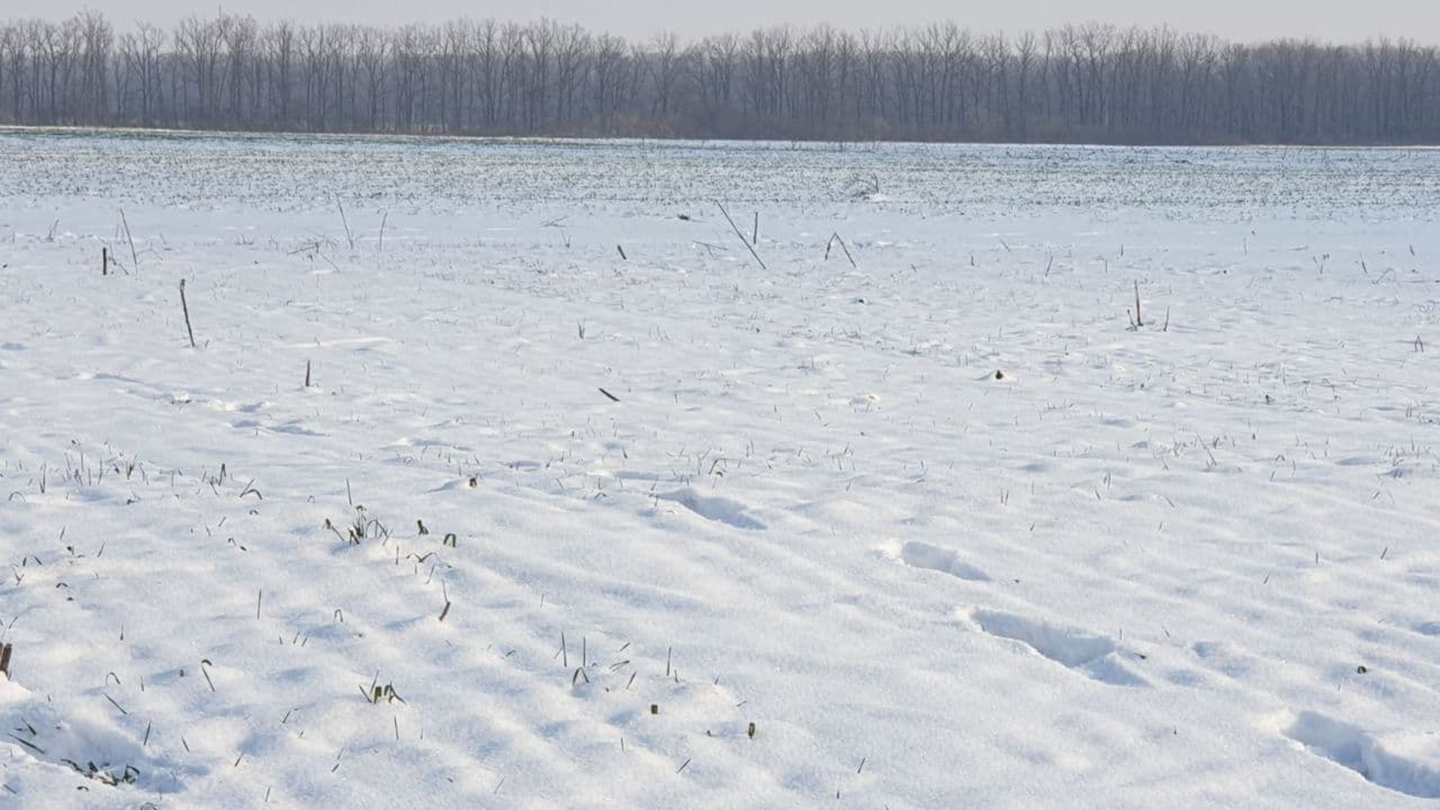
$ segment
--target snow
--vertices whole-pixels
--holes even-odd
[[[1439,330],[1440,152],[1427,150],[1193,149],[460,141],[4,131],[0,143],[0,555],[10,566],[0,599],[13,679],[0,682],[0,798],[17,808],[470,807],[1432,807],[1440,794]],[[758,215],[760,269],[713,201],[749,236]],[[178,289],[182,277],[198,349],[189,347]],[[879,177],[879,194],[852,195],[855,176]],[[855,258],[824,254],[836,232]],[[102,245],[124,269],[100,276]]]

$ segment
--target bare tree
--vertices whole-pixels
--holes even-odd
[[[169,32],[143,22],[119,34],[101,12],[87,11],[60,22],[21,20],[0,23],[0,121],[8,123],[227,127],[269,130],[444,132],[508,134],[610,134],[841,139],[869,138],[980,139],[1173,143],[1280,142],[1357,143],[1440,143],[1440,55],[1435,47],[1400,38],[1340,46],[1299,40],[1234,45],[1209,36],[1089,23],[1009,36],[976,33],[944,21],[913,29],[842,31],[821,24],[807,29],[769,28],[684,42],[670,33],[639,43],[545,20],[527,24],[467,20],[387,29],[349,25],[260,24],[248,15],[189,16]]]

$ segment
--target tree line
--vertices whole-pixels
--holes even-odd
[[[1093,23],[1014,35],[975,33],[952,22],[885,30],[773,27],[683,41],[669,33],[639,42],[547,20],[525,23],[467,19],[390,28],[350,24],[302,24],[227,14],[189,17],[169,31],[143,22],[120,34],[104,14],[89,10],[64,21],[16,20],[0,23],[0,123],[311,132],[805,139],[1140,143],[1288,143],[1355,144],[1440,142],[1440,53],[1406,38],[1342,45],[1288,39],[1248,45],[1166,28],[1125,28]]]

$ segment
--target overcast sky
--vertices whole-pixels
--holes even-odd
[[[541,15],[631,37],[646,37],[666,29],[687,37],[720,31],[744,31],[761,24],[826,22],[848,28],[920,23],[950,18],[973,29],[1015,31],[1093,19],[1120,24],[1152,25],[1165,23],[1182,30],[1214,33],[1231,39],[1250,40],[1289,36],[1352,42],[1377,35],[1406,36],[1430,43],[1440,42],[1440,0],[1219,0],[1175,2],[1164,0],[1090,0],[1081,3],[1056,0],[993,0],[983,3],[941,2],[934,0],[453,0],[231,0],[221,3],[187,0],[102,0],[88,5],[102,10],[122,28],[135,19],[168,25],[195,12],[206,16],[219,9],[269,19],[282,18],[380,23],[441,20],[461,16],[527,20]],[[54,0],[2,0],[0,17],[64,17],[82,6]]]

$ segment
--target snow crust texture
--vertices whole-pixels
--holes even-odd
[[[11,647],[10,678],[0,677],[0,807],[21,808],[944,808],[1435,808],[1440,797],[1440,229],[1440,151],[1183,149],[501,142],[4,131],[0,139],[0,641]]]

